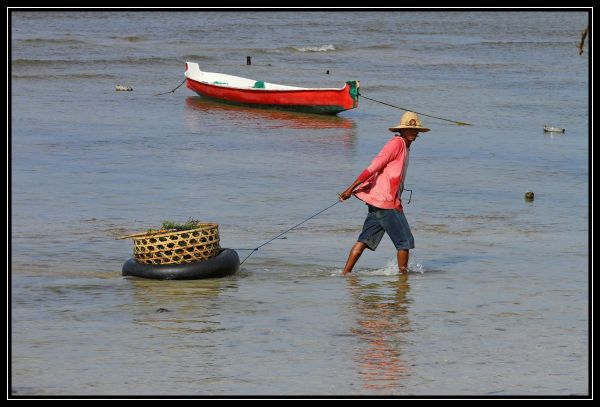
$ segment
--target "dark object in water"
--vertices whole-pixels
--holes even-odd
[[[159,308],[154,312],[160,313],[167,312],[171,312],[171,311],[165,308]]]
[[[197,279],[223,277],[234,274],[239,268],[240,264],[239,257],[236,251],[232,249],[223,249],[218,255],[212,258],[205,260],[187,263],[175,264],[143,264],[136,262],[134,258],[129,259],[122,267],[122,276],[133,276],[152,279],[161,279],[165,280],[182,279]]]
[[[251,65],[251,58],[252,57],[248,56],[247,57],[246,65]]]
[[[589,29],[589,26],[587,26],[582,32],[582,34],[580,42],[578,46],[579,50],[579,55],[582,55],[584,51],[583,49],[586,37],[587,37]]]
[[[543,129],[544,129],[544,132],[557,132],[564,133],[566,129],[557,127],[546,125],[545,125]]]
[[[534,193],[532,191],[528,191],[526,192],[524,197],[526,201],[533,201],[534,199]]]

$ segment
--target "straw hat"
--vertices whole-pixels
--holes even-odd
[[[404,129],[415,129],[421,132],[426,132],[430,130],[430,128],[422,127],[421,122],[417,114],[413,112],[405,112],[402,116],[398,125],[389,128],[390,131],[395,132]]]

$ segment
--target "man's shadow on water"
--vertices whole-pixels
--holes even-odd
[[[410,288],[408,275],[399,275],[392,281],[388,280],[381,282],[369,278],[365,279],[355,275],[350,275],[347,279],[348,288],[354,300],[354,308],[358,310],[358,317],[356,325],[351,332],[362,341],[362,345],[358,349],[354,358],[357,364],[359,376],[362,383],[362,389],[370,393],[381,394],[397,394],[399,389],[404,388],[404,379],[411,375],[409,365],[403,356],[403,349],[407,343],[407,335],[411,330],[408,310],[410,301],[408,295]]]

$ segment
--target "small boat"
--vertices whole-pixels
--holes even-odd
[[[276,84],[225,74],[201,71],[197,63],[187,62],[185,74],[187,87],[199,95],[231,103],[251,105],[257,107],[274,108],[324,114],[336,114],[343,111],[358,107],[358,90],[360,85],[360,81],[347,81],[342,88],[306,88]]]
[[[236,251],[232,249],[222,249],[218,255],[212,258],[205,260],[187,263],[173,264],[146,264],[138,263],[134,258],[130,258],[122,267],[122,275],[152,279],[167,280],[188,280],[193,279],[216,278],[231,275],[238,271],[240,264],[239,257]]]
[[[564,133],[566,129],[557,127],[546,125],[543,127],[544,132],[551,132]]]

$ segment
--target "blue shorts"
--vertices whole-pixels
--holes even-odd
[[[395,209],[381,209],[368,204],[368,214],[365,220],[361,234],[359,236],[358,241],[363,243],[372,251],[376,250],[385,232],[387,232],[397,250],[409,250],[414,248],[414,239],[407,221],[403,212],[398,211]]]

